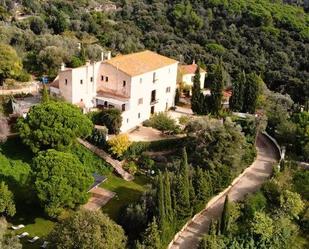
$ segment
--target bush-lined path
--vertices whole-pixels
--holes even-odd
[[[111,165],[115,170],[117,174],[127,181],[131,181],[134,180],[134,176],[130,174],[122,168],[122,163],[119,161],[112,158],[111,157],[109,154],[95,146],[84,140],[80,139],[78,139],[78,142],[97,155]]]
[[[229,199],[232,201],[238,201],[243,199],[248,194],[257,191],[266,180],[270,177],[274,163],[279,159],[278,152],[275,146],[268,138],[263,135],[258,135],[256,146],[257,148],[257,157],[253,164],[249,167],[238,177],[234,181],[230,187],[215,197],[209,202],[204,210],[193,218],[192,222],[188,226],[183,228],[178,234],[172,244],[170,244],[169,249],[193,249],[197,248],[200,239],[208,230],[210,221],[219,217],[222,211],[224,202],[226,195],[229,195]]]

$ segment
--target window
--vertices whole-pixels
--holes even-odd
[[[156,100],[156,90],[153,90],[151,93],[151,103],[155,102]]]
[[[125,106],[127,105],[123,104],[122,105],[122,111],[125,111],[126,107]]]
[[[101,75],[101,81],[104,81],[104,77],[105,76]]]
[[[83,99],[81,99],[80,102],[83,102]]]
[[[92,78],[91,76],[90,81],[93,82],[93,77]]]
[[[106,75],[105,80],[107,83],[109,79]]]
[[[171,68],[168,68],[168,73],[171,73]]]
[[[126,123],[129,123],[129,119],[125,120],[128,122]]]
[[[194,76],[192,76],[191,79],[192,82],[194,82]]]
[[[123,83],[123,87],[127,86],[126,85],[126,81],[124,79]]]
[[[142,114],[138,113],[138,119],[140,119],[141,115]]]
[[[68,80],[66,78],[65,80],[65,85],[69,84],[68,83]]]
[[[166,89],[166,93],[170,93],[171,91],[171,87],[167,87]]]
[[[83,80],[80,80],[80,84],[83,84]]]
[[[143,103],[143,98],[139,98],[138,101],[138,105],[144,104]]]
[[[142,79],[141,77],[140,79],[140,84],[141,84],[143,80]]]

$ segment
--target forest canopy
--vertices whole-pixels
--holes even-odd
[[[309,26],[308,1],[228,0],[185,0],[170,1],[164,0],[115,0],[116,11],[95,11],[95,7],[107,2],[99,0],[80,1],[54,0],[43,1],[33,0],[15,1],[1,0],[0,23],[0,35],[2,42],[10,45],[17,51],[23,62],[23,66],[28,72],[55,77],[62,61],[71,66],[79,66],[87,59],[99,59],[101,50],[111,50],[113,54],[139,51],[146,48],[174,58],[182,62],[189,63],[195,60],[208,67],[213,64],[221,57],[233,83],[240,72],[259,74],[270,89],[276,91],[289,94],[296,103],[304,104],[309,95]],[[23,13],[28,18],[19,18],[16,14],[17,10]],[[82,50],[78,49],[78,43],[82,43]],[[16,5],[11,2],[18,2],[22,5]]]

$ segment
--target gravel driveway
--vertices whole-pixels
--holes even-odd
[[[222,211],[226,194],[228,194],[231,201],[238,201],[243,199],[249,193],[257,191],[261,186],[271,175],[273,165],[278,159],[278,153],[271,141],[263,135],[259,135],[257,142],[257,147],[258,153],[257,158],[251,166],[247,168],[245,172],[228,192],[203,211],[196,218],[186,229],[181,232],[177,240],[172,245],[170,248],[175,249],[193,249],[197,248],[200,238],[207,232],[211,220],[219,217]]]

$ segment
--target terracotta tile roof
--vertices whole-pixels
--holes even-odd
[[[230,98],[232,95],[232,90],[226,90],[223,92],[223,96],[226,98]]]
[[[104,90],[100,90],[98,91],[97,92],[97,97],[104,97],[117,99],[123,101],[125,101],[129,100],[129,97],[124,96],[122,95],[118,95],[112,92],[102,91]]]
[[[177,63],[178,61],[169,58],[147,50],[146,51],[125,55],[117,56],[105,62],[111,65],[130,76],[135,76],[139,75],[156,70],[163,67]]]
[[[193,64],[189,65],[180,65],[179,68],[182,74],[195,74],[195,73],[197,69],[197,64]],[[204,69],[200,68],[200,72],[206,73],[206,71]]]
[[[48,85],[50,87],[58,88],[59,90],[59,76],[57,76],[53,82]]]

